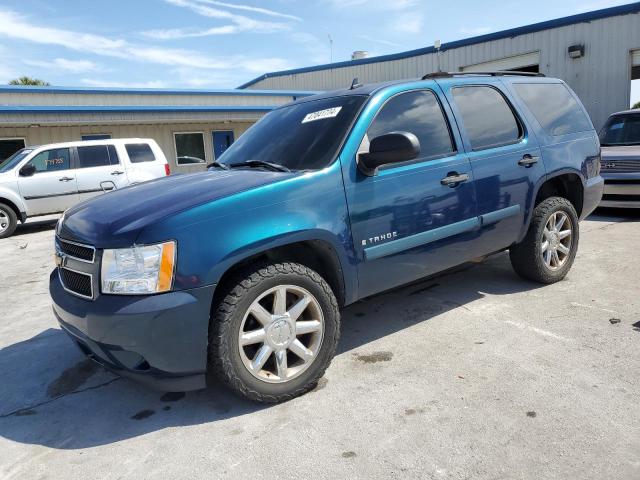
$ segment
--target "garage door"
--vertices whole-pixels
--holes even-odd
[[[461,68],[461,71],[466,72],[488,72],[508,70],[517,70],[517,69],[539,65],[540,61],[540,52],[538,51],[520,55],[512,56],[481,63],[466,66]]]

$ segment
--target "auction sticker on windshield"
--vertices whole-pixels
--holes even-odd
[[[306,123],[323,119],[336,117],[342,108],[343,107],[334,107],[331,108],[307,114],[303,119],[301,123]]]

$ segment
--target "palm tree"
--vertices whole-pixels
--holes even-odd
[[[9,82],[9,85],[33,86],[48,86],[51,84],[43,80],[33,78],[26,76],[22,76]]]

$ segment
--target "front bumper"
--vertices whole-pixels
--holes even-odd
[[[580,220],[584,219],[596,209],[602,198],[604,186],[604,181],[602,177],[598,176],[587,180],[585,185],[583,199],[583,206],[580,217]]]
[[[604,196],[599,206],[603,207],[628,208],[640,208],[640,174],[631,175],[627,174],[625,175],[605,176]]]
[[[50,275],[50,294],[53,301],[53,310],[61,327],[74,341],[83,353],[108,369],[122,376],[134,379],[159,390],[170,391],[195,390],[206,387],[206,375],[209,317],[214,286],[147,296],[98,295],[93,301],[80,298],[64,290],[56,270]]]

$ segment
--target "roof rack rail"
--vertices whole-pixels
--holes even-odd
[[[423,76],[422,80],[442,78],[449,78],[457,76],[474,75],[497,76],[518,76],[541,77],[545,77],[544,73],[532,72],[510,71],[495,71],[491,72],[435,72],[429,73]]]

